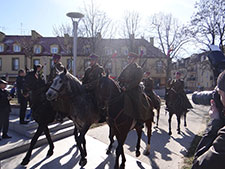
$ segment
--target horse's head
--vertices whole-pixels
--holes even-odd
[[[57,74],[53,81],[53,82],[50,87],[46,93],[46,96],[49,101],[51,101],[56,99],[61,95],[65,94],[66,90],[65,92],[66,88],[65,85],[67,85],[68,81],[67,76],[66,78],[67,71],[64,67],[64,71],[61,72]]]
[[[172,88],[170,89],[166,89],[166,97],[165,97],[167,104],[170,104],[171,102],[175,102],[173,101],[177,99],[177,92]]]

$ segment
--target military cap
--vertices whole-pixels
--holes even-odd
[[[7,84],[7,82],[2,79],[0,79],[0,84]]]
[[[217,87],[221,90],[225,92],[225,69],[223,72],[219,74],[217,81]]]
[[[93,53],[89,56],[91,59],[98,59],[99,57],[99,56]]]

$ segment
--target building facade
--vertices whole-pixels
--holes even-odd
[[[140,56],[137,62],[143,67],[144,71],[150,72],[156,86],[160,87],[165,85],[166,73],[166,56],[158,48],[154,47],[153,41],[149,42],[145,38],[135,39],[107,39],[99,38],[94,40],[98,43],[93,49],[93,38],[78,37],[77,51],[76,70],[78,78],[81,78],[84,74],[84,72],[90,63],[88,56],[93,52],[100,56],[100,64],[104,66],[109,72],[112,77],[117,77],[127,63],[127,56],[130,51],[135,52]],[[28,69],[32,68],[34,64],[40,64],[44,65],[44,74],[48,75],[52,64],[52,54],[58,54],[62,56],[61,61],[66,68],[72,72],[71,70],[73,66],[73,53],[72,55],[73,38],[66,35],[63,37],[43,37],[35,31],[31,31],[31,36],[22,36],[6,35],[0,31],[0,77],[3,78],[12,83],[14,82],[17,75],[18,70],[22,68],[24,69],[27,67]],[[132,47],[130,46],[132,41]]]

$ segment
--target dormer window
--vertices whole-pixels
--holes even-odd
[[[34,53],[36,54],[40,54],[41,52],[41,46],[39,45],[35,45],[34,48]]]
[[[112,49],[110,48],[105,48],[105,54],[108,55],[112,55]]]
[[[21,46],[17,44],[14,44],[13,47],[13,51],[16,52],[21,52]]]
[[[4,44],[0,44],[0,52],[4,52]]]
[[[121,53],[124,55],[128,55],[128,51],[129,51],[127,47],[122,47],[121,49]]]
[[[51,53],[53,54],[57,54],[59,52],[58,45],[52,45],[51,48]]]

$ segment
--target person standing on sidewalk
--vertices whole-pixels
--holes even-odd
[[[219,76],[217,80],[217,86],[212,100],[211,101],[211,107],[209,113],[211,119],[203,136],[196,150],[195,155],[195,160],[194,158],[192,169],[213,169],[211,168],[219,169],[223,169],[225,168],[224,164],[225,156],[225,71],[223,71]]]
[[[26,75],[25,70],[21,69],[18,72],[18,76],[16,80],[17,90],[18,102],[20,105],[20,110],[19,114],[20,118],[20,124],[26,124],[29,122],[24,120],[26,112],[28,100],[29,95],[28,93],[24,94],[24,91],[25,87],[24,89],[25,75]]]
[[[5,90],[7,83],[7,82],[1,79],[0,80],[0,133],[2,130],[2,138],[4,139],[8,139],[12,137],[7,135],[8,131],[9,123],[9,115],[11,111],[9,100],[11,99],[9,93]],[[0,139],[1,141],[1,137]]]

